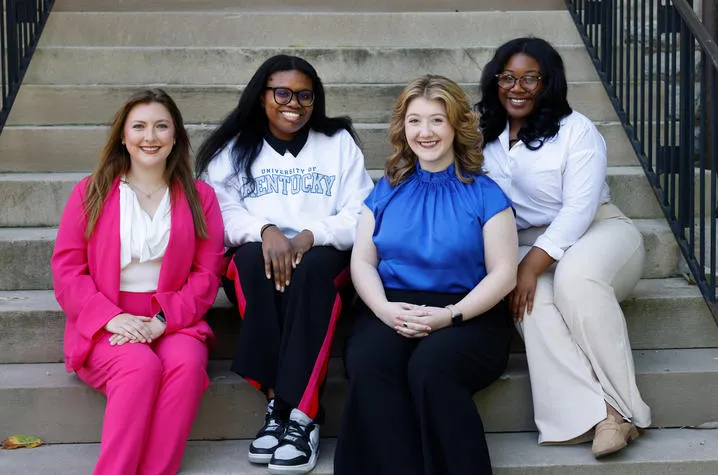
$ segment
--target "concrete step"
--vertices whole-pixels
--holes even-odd
[[[393,0],[389,2],[382,0],[363,0],[360,4],[347,0],[244,0],[240,2],[232,0],[163,0],[57,0],[53,8],[53,12],[62,11],[273,11],[288,11],[292,12],[305,11],[360,11],[364,12],[381,11],[485,11],[494,10],[505,11],[526,10],[526,0],[483,0],[479,2],[472,0],[446,0],[439,2],[432,0]],[[531,0],[531,10],[565,10],[565,3],[560,0]]]
[[[487,434],[487,440],[495,475],[715,475],[718,471],[718,431],[705,431],[690,429],[657,429],[648,431],[627,449],[612,457],[596,461],[591,454],[589,445],[554,447],[540,447],[537,443],[537,434],[532,432],[500,434]],[[36,449],[8,451],[0,460],[0,471],[7,474],[46,475],[56,474],[69,475],[83,475],[91,472],[99,454],[99,444],[61,444],[44,446]],[[267,474],[267,467],[248,463],[246,459],[250,440],[226,440],[189,442],[183,460],[181,474],[210,474],[236,475]],[[332,475],[336,439],[323,438],[320,445],[320,453],[317,465],[311,473],[315,475]]]
[[[281,53],[302,56],[316,67],[324,83],[405,83],[417,76],[428,73],[442,74],[462,83],[478,81],[481,70],[494,53],[494,47],[481,46],[442,48],[403,48],[399,47],[365,48],[311,48],[296,44],[296,47],[272,48],[212,47],[41,47],[36,50],[24,80],[25,84],[186,84],[204,85],[229,84],[246,84],[261,63],[271,56]],[[582,44],[557,47],[565,62],[568,81],[598,81],[598,76]]]
[[[0,278],[0,290],[41,289],[47,289],[52,287],[52,278],[50,266],[50,261],[57,231],[56,228],[0,228]]]
[[[641,279],[630,298],[621,303],[625,314],[632,348],[638,350],[697,348],[718,348],[718,329],[697,287],[689,284],[682,278]],[[51,291],[0,291],[0,363],[53,363],[62,361],[62,346],[65,318]],[[242,321],[221,290],[213,307],[206,316],[216,335],[216,343],[211,352],[211,357],[217,359],[232,359],[237,342]],[[339,324],[332,351],[335,356],[341,355],[345,337],[351,324],[351,315],[344,314]],[[515,348],[520,352],[523,346],[517,337]]]
[[[7,125],[95,125],[109,123],[116,108],[143,85],[44,85],[23,84],[10,114]],[[325,87],[328,116],[349,115],[356,123],[389,123],[392,106],[405,84],[330,84]],[[161,85],[177,103],[183,113],[184,121],[188,123],[219,123],[238,101],[244,86],[224,85],[203,86],[183,85]],[[569,84],[568,100],[572,107],[598,122],[617,121],[616,113],[607,99],[603,84],[596,82],[574,82]],[[473,104],[479,99],[478,83],[461,84],[471,98]]]
[[[100,150],[104,145],[107,133],[107,127],[98,125],[84,126],[10,126],[5,128],[0,136],[0,172],[79,172],[92,170],[96,164]],[[379,169],[384,167],[385,160],[392,152],[388,137],[388,124],[356,123],[355,127],[362,143],[367,169]],[[596,123],[607,143],[609,165],[637,165],[635,154],[620,123],[616,122]],[[203,140],[214,130],[215,125],[186,124],[194,150],[198,149]]]
[[[0,364],[0,419],[7,434],[27,433],[35,435],[50,443],[96,442],[99,438],[106,397],[82,383],[75,375],[66,375],[63,364]],[[698,425],[715,421],[718,407],[715,389],[718,385],[718,349],[655,350],[633,351],[639,388],[653,412],[653,427],[681,427]],[[229,361],[210,361],[209,372],[212,383],[204,397],[191,436],[193,440],[247,439],[253,437],[263,418],[265,401],[262,394],[228,369]],[[535,431],[525,354],[512,354],[506,373],[487,389],[478,393],[475,398],[487,432]],[[341,362],[335,357],[330,363],[323,399],[328,419],[321,432],[326,436],[336,436],[347,387]]]
[[[65,203],[74,185],[84,177],[86,173],[0,173],[0,227],[38,227],[57,226]],[[612,199],[627,216],[634,218],[659,218],[663,216],[641,167],[609,167],[607,180],[611,189]],[[383,169],[373,169],[369,171],[375,180],[383,175]]]
[[[461,45],[497,46],[516,37],[516,32],[526,35],[539,36],[556,45],[582,44],[575,25],[567,11],[517,11],[510,14],[495,11],[385,12],[218,12],[93,12],[73,13],[54,10],[42,35],[41,46],[169,46],[212,47],[217,46],[266,47],[296,46],[307,47],[325,47],[329,45],[340,47],[374,46],[391,47],[455,47]]]
[[[0,173],[0,227],[38,227],[57,226],[66,202],[74,185],[80,181],[88,173]]]
[[[57,228],[0,228],[0,267],[3,271],[0,275],[0,290],[41,290],[53,288],[49,264]],[[647,253],[647,257],[643,274],[643,278],[662,278],[676,275],[679,251],[673,235],[665,221],[658,219],[636,219],[635,223],[643,235]]]

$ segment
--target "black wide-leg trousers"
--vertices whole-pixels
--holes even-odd
[[[489,311],[468,321],[462,326],[444,328],[421,339],[408,339],[387,326],[365,306],[357,311],[356,321],[347,345],[345,360],[349,381],[349,391],[343,415],[334,464],[335,474],[340,475],[424,474],[431,475],[487,475],[493,473],[481,419],[473,400],[474,393],[490,384],[502,374],[507,366],[511,336],[511,322],[506,304],[502,302]],[[456,303],[462,295],[401,291],[386,289],[387,300],[437,306]]]
[[[293,271],[290,283],[283,293],[276,291],[274,280],[266,278],[261,243],[247,243],[237,248],[233,260],[235,268],[232,285],[224,286],[228,294],[235,298],[243,318],[239,341],[231,367],[234,372],[263,388],[273,389],[280,405],[299,409],[321,424],[323,415],[319,405],[319,397],[325,377],[336,325],[342,306],[338,288],[348,275],[350,253],[326,246],[314,247],[304,254],[300,263]]]

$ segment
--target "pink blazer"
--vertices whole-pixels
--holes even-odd
[[[118,307],[120,275],[120,233],[119,178],[114,182],[94,230],[89,240],[85,238],[86,220],[83,203],[87,177],[73,189],[62,216],[51,262],[56,298],[66,315],[64,355],[67,371],[79,369],[108,321],[124,310]],[[166,334],[180,332],[204,341],[213,338],[213,333],[203,317],[215,300],[224,263],[223,222],[215,193],[210,186],[200,181],[195,181],[207,223],[209,239],[196,239],[190,207],[181,187],[173,186],[170,239],[162,262],[157,291],[152,298],[152,312],[163,310],[167,320]]]

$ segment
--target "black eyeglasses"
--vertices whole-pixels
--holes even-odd
[[[520,86],[527,91],[533,91],[538,87],[543,77],[539,75],[525,75],[518,78],[508,73],[496,74],[498,86],[506,90],[512,89],[518,80]]]
[[[313,105],[316,96],[312,90],[306,89],[295,91],[285,87],[267,87],[264,89],[273,91],[273,97],[275,102],[280,105],[286,105],[290,103],[293,97],[296,96],[298,104],[304,107],[309,107]]]

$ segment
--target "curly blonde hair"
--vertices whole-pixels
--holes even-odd
[[[409,104],[418,97],[440,102],[445,108],[448,120],[455,132],[453,146],[455,158],[455,170],[457,178],[464,183],[470,183],[473,179],[470,175],[481,174],[483,161],[482,146],[482,135],[478,128],[478,116],[471,108],[468,96],[457,83],[447,78],[437,75],[427,75],[411,81],[402,91],[394,104],[390,125],[390,141],[395,151],[388,159],[385,166],[385,173],[389,179],[391,186],[396,186],[408,178],[415,168],[418,158],[410,147],[405,134],[404,121]]]

